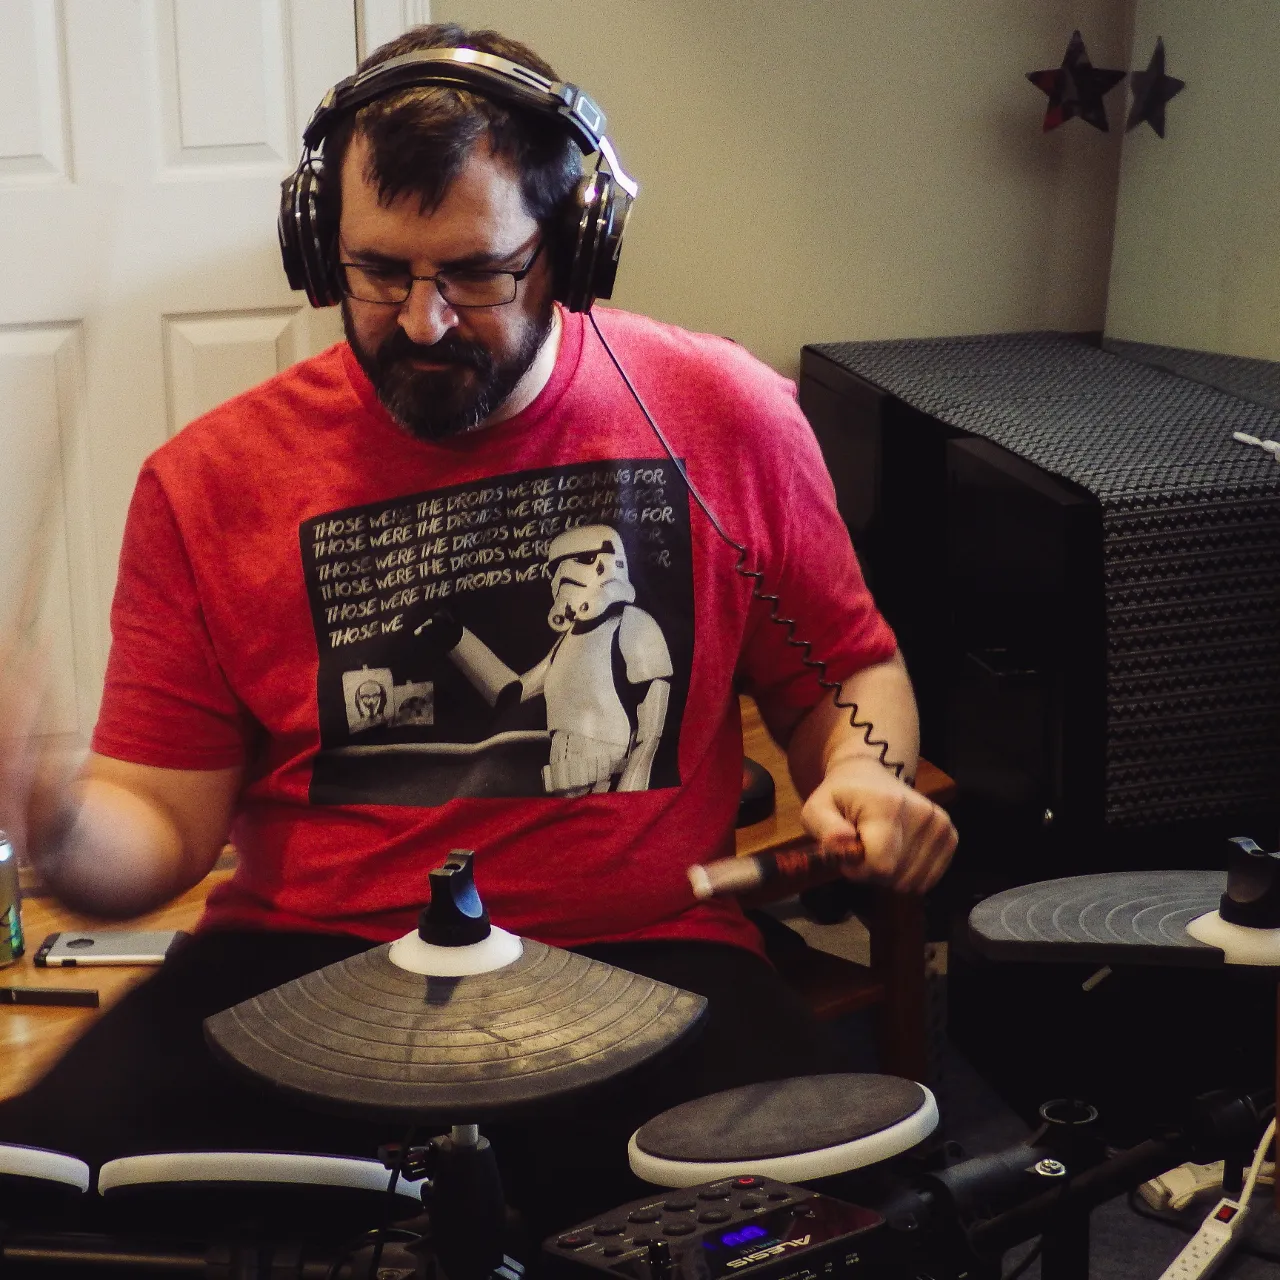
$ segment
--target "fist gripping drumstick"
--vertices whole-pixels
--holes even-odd
[[[35,513],[24,547],[11,545],[7,568],[0,593],[0,610],[3,614],[3,629],[11,643],[33,641],[45,584],[54,556],[61,513],[63,476],[61,450],[56,444],[49,457],[42,459],[36,473],[34,500],[20,504]],[[78,440],[73,436],[68,447],[74,448]]]
[[[838,878],[848,867],[861,862],[865,851],[860,837],[855,835],[843,841],[829,841],[821,848],[802,848],[764,852],[748,856],[719,859],[708,864],[690,866],[687,874],[696,899],[703,900],[727,894],[740,895],[767,886],[794,892],[821,881]]]

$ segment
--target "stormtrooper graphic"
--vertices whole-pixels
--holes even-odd
[[[648,789],[653,761],[665,726],[673,667],[663,630],[650,614],[635,605],[635,588],[629,577],[626,553],[617,530],[605,525],[586,525],[562,533],[551,542],[546,555],[553,601],[547,620],[556,637],[545,657],[522,675],[511,670],[481,639],[452,619],[438,613],[414,632],[427,634],[492,707],[512,697],[524,702],[541,695],[545,698],[551,757],[542,772],[546,793],[561,796]]]

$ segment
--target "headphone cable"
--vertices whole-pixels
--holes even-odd
[[[695,502],[720,538],[737,553],[735,572],[750,581],[752,597],[768,605],[770,621],[786,629],[786,644],[801,650],[800,659],[803,665],[813,670],[819,686],[832,692],[834,705],[850,712],[849,726],[861,732],[864,743],[877,751],[878,762],[902,780],[906,763],[887,760],[889,744],[885,739],[871,737],[875,727],[870,720],[858,720],[858,703],[841,700],[842,683],[828,678],[826,661],[813,656],[811,642],[797,637],[798,624],[795,620],[782,615],[779,595],[764,591],[764,574],[759,570],[746,567],[748,550],[725,530],[692,481],[683,462],[679,459],[598,325],[593,311],[587,310],[586,316],[603,348]]]

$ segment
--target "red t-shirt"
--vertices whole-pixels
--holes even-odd
[[[560,355],[546,387],[518,417],[439,444],[420,443],[393,425],[345,343],[303,362],[192,423],[145,462],[130,509],[112,616],[113,642],[94,750],[118,759],[189,771],[245,764],[246,778],[232,834],[240,859],[234,878],[211,894],[202,926],[345,932],[382,942],[412,929],[432,870],[456,847],[476,850],[475,881],[496,924],[555,945],[635,938],[698,938],[758,947],[758,938],[733,901],[694,902],[687,866],[731,853],[741,773],[739,688],[807,708],[824,695],[815,678],[697,504],[582,316],[565,314]],[[731,343],[600,308],[595,315],[700,495],[789,619],[836,680],[893,654],[895,641],[866,591],[819,452],[789,383]]]

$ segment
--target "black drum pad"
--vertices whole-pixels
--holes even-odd
[[[468,1124],[491,1119],[533,1102],[568,1095],[632,1069],[678,1041],[700,1022],[707,1004],[702,996],[525,938],[521,958],[493,972],[455,978],[423,977],[394,966],[384,945],[294,980],[205,1020],[206,1036],[216,1050],[267,1083],[318,1109],[385,1118]]]
[[[926,1102],[925,1090],[912,1081],[883,1075],[835,1074],[781,1080],[742,1086],[676,1106],[640,1127],[635,1136],[636,1145],[645,1153],[668,1160],[692,1162],[746,1162],[812,1152],[849,1143],[884,1131],[916,1114]]]
[[[1217,908],[1228,878],[1225,870],[1104,873],[1039,882],[1001,892],[975,906],[969,917],[970,937],[977,952],[995,960],[1045,961],[1108,964],[1124,963],[1215,967],[1224,964],[1224,953],[1187,935],[1186,924]]]

